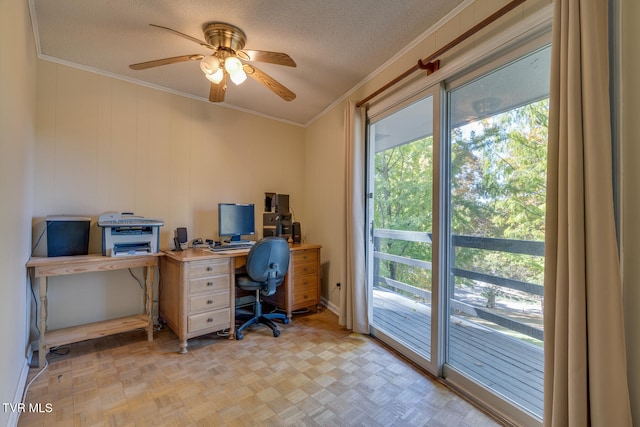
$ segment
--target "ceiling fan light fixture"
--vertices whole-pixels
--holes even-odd
[[[207,74],[205,73],[206,78],[213,83],[218,84],[221,82],[224,76],[224,72],[223,72],[222,68],[218,68],[218,70],[211,74]]]
[[[196,43],[200,46],[210,49],[214,52],[207,56],[199,53],[165,58],[133,64],[128,67],[134,70],[144,70],[155,67],[191,61],[200,61],[199,65],[206,78],[213,83],[210,85],[209,102],[224,102],[228,78],[238,85],[244,82],[248,76],[286,101],[292,101],[297,97],[294,93],[276,80],[252,65],[246,64],[240,61],[263,62],[291,67],[296,67],[296,63],[286,53],[278,52],[253,50],[243,51],[247,36],[242,30],[234,25],[218,22],[211,22],[206,24],[203,30],[205,41],[180,32],[170,28],[154,24],[150,25],[170,32]]]
[[[242,62],[236,57],[232,56],[225,59],[224,66],[225,69],[228,73],[232,81],[237,85],[238,85],[245,81],[247,76],[243,69]]]
[[[211,55],[203,58],[200,62],[200,67],[203,72],[207,75],[211,75],[217,72],[220,68],[220,64],[218,59],[215,55]]]
[[[236,57],[233,56],[226,58],[224,62],[224,67],[227,72],[231,75],[242,69],[242,64],[240,60]]]
[[[241,84],[242,83],[246,80],[247,76],[245,72],[241,68],[237,70],[232,74],[230,72],[230,77],[233,83],[237,85]]]

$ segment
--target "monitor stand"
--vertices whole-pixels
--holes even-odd
[[[245,244],[250,243],[250,241],[245,239],[241,239],[241,236],[232,236],[231,240],[229,241],[228,245],[241,245]]]

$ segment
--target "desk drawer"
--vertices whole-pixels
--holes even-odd
[[[214,311],[188,316],[188,333],[207,329],[212,331],[216,331],[226,329],[230,327],[230,309],[226,309]]]
[[[230,277],[229,274],[215,276],[198,278],[189,280],[189,294],[195,294],[205,292],[228,291],[230,288]]]
[[[312,263],[316,264],[318,260],[318,250],[314,249],[307,249],[303,250],[298,250],[292,251],[293,264]]]
[[[298,276],[317,274],[317,264],[314,260],[310,262],[301,262],[293,264],[293,273],[294,277],[300,277]]]
[[[208,294],[203,295],[193,296],[189,297],[189,306],[188,313],[191,314],[224,308],[229,308],[230,300],[229,292],[222,292],[218,293]]]
[[[292,307],[305,307],[314,304],[318,304],[318,275],[306,275],[301,277],[296,277],[294,283]]]
[[[229,257],[223,259],[209,260],[197,261],[193,261],[189,263],[188,268],[188,277],[195,277],[230,273],[230,267],[229,269],[230,261]]]

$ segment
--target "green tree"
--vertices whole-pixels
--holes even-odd
[[[544,241],[544,230],[548,100],[542,100],[506,112],[469,123],[452,130],[450,168],[450,216],[452,233],[457,234],[525,240]],[[432,232],[433,165],[433,141],[431,136],[375,153],[374,227],[380,229]],[[456,266],[542,284],[543,260],[537,257],[462,248],[456,252]],[[431,287],[431,272],[385,260],[379,267],[382,276],[427,289]],[[390,254],[427,261],[431,261],[431,245],[390,239],[381,239],[379,250]]]
[[[452,131],[451,182],[451,231],[456,234],[523,240],[544,241],[544,228],[546,185],[546,170],[548,123],[548,99],[537,102],[471,123]],[[456,252],[456,266],[462,268],[519,279],[542,284],[543,259],[524,255],[497,253],[475,249],[461,248]]]
[[[377,153],[375,157],[375,203],[374,226],[379,229],[431,232],[432,226],[432,180],[433,160],[432,156],[433,140],[430,136]],[[381,264],[381,275],[396,280],[419,287],[431,289],[430,271],[388,261]],[[431,245],[427,244],[390,239],[381,239],[380,250],[386,253],[422,260],[431,260]]]

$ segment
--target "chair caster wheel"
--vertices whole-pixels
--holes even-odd
[[[289,322],[289,318],[285,318],[284,320],[283,318],[283,324],[289,324],[290,320]]]
[[[243,338],[243,334],[239,332],[236,332],[236,340],[242,340]]]
[[[273,330],[273,335],[274,337],[278,337],[280,335],[280,331],[276,329],[277,330]]]

